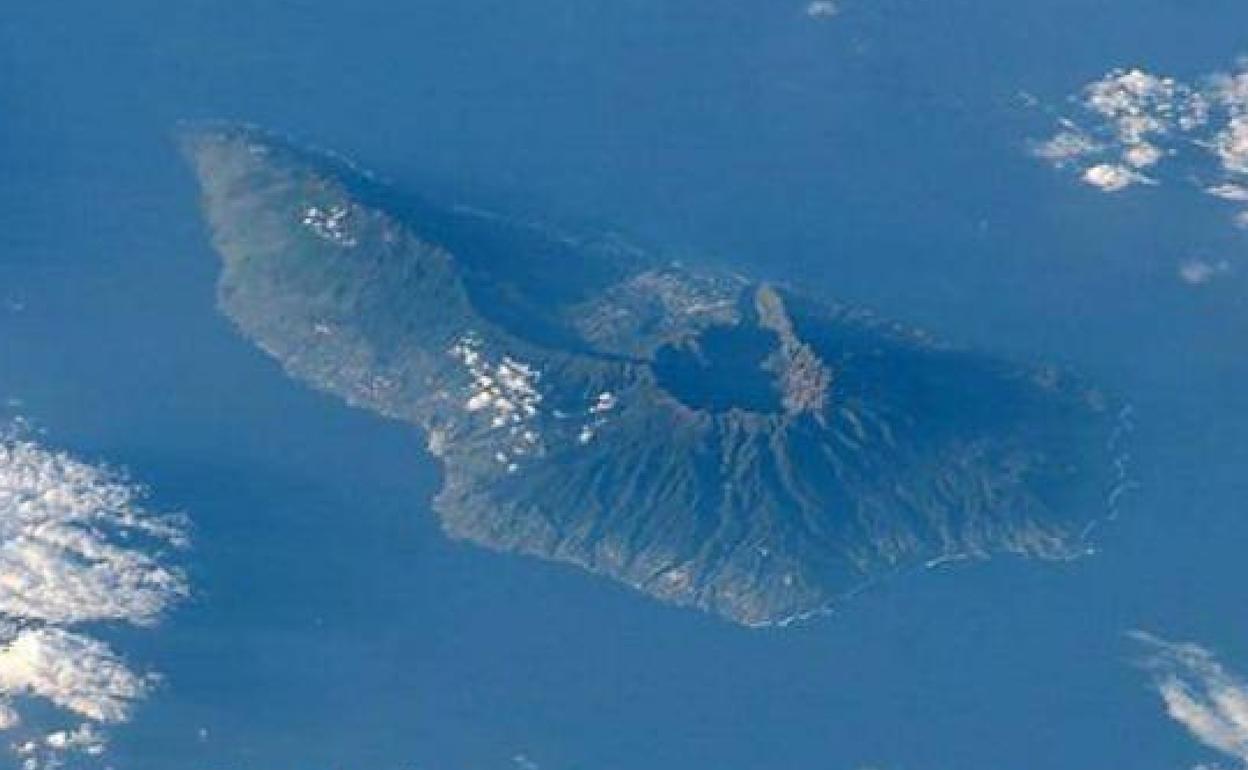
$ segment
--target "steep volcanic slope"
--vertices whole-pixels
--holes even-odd
[[[854,308],[816,302],[768,284],[666,264],[610,234],[574,237],[478,211],[441,207],[401,195],[335,156],[302,148],[255,128],[213,124],[187,130],[184,145],[202,186],[204,209],[223,264],[218,296],[224,313],[296,378],[378,413],[421,427],[446,473],[434,506],[448,534],[487,546],[581,565],[670,602],[699,607],[749,625],[782,622],[821,610],[884,573],[933,561],[1005,553],[1067,559],[1087,552],[1086,531],[1109,512],[1125,480],[1117,454],[1123,413],[1101,394],[1056,370],[1019,366],[939,343],[929,336]]]

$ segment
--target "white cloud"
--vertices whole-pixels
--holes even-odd
[[[1223,130],[1218,133],[1215,142],[1216,151],[1225,169],[1236,174],[1248,174],[1248,116],[1239,115],[1232,119]]]
[[[95,727],[88,723],[84,723],[71,730],[58,730],[45,736],[44,743],[54,749],[79,751],[91,755],[100,755],[106,748],[106,738]]]
[[[107,645],[91,638],[59,628],[22,629],[6,639],[0,651],[0,691],[10,696],[37,696],[82,717],[102,722],[121,722],[127,718],[131,704],[144,696],[149,688],[149,680],[131,671]]]
[[[107,748],[107,737],[95,727],[87,722],[76,727],[56,730],[45,735],[32,737],[12,745],[13,753],[20,758],[22,770],[59,770],[66,765],[66,756],[72,754],[84,755],[88,757],[98,757],[104,754]]]
[[[1212,78],[1214,101],[1224,109],[1228,117],[1227,123],[1217,136],[1216,149],[1225,169],[1235,173],[1248,175],[1248,61],[1241,63],[1239,71],[1229,73],[1219,73]]]
[[[1079,130],[1061,130],[1051,138],[1035,145],[1032,151],[1036,156],[1049,161],[1060,167],[1064,167],[1070,163],[1088,155],[1100,152],[1104,147]]]
[[[184,518],[151,513],[142,506],[147,492],[119,472],[48,449],[28,437],[30,431],[21,425],[0,430],[0,731],[26,735],[17,746],[39,754],[27,757],[31,767],[56,766],[59,752],[99,754],[105,746],[94,724],[126,721],[135,703],[148,694],[155,678],[135,672],[111,647],[78,629],[81,624],[120,623],[139,626],[153,625],[167,608],[187,594],[185,575],[164,563],[164,552],[186,545]],[[29,699],[38,699],[88,722],[73,728],[44,729],[44,738],[35,739],[40,727],[25,724],[20,705]]]
[[[1146,655],[1140,663],[1152,674],[1154,683],[1170,717],[1182,725],[1201,743],[1248,767],[1248,684],[1223,667],[1211,652],[1195,644],[1170,642],[1143,632],[1133,632],[1132,637],[1146,648]]]
[[[1194,285],[1200,285],[1205,284],[1217,277],[1230,272],[1230,263],[1226,260],[1220,260],[1216,262],[1211,262],[1201,259],[1191,259],[1180,264],[1178,270],[1180,278],[1185,282]]]
[[[1125,149],[1123,153],[1123,159],[1131,166],[1135,168],[1147,168],[1155,165],[1162,160],[1164,153],[1156,146],[1147,142],[1140,142]]]
[[[0,444],[0,616],[61,624],[106,620],[150,624],[170,602],[185,592],[184,578],[138,547],[144,541],[151,545],[183,543],[182,525],[176,518],[153,517],[139,507],[144,490],[107,469],[82,463],[62,453],[50,452],[29,441],[10,441]]]
[[[1135,184],[1149,182],[1148,178],[1123,165],[1118,164],[1102,163],[1087,168],[1082,177],[1084,182],[1107,192],[1117,192]]]
[[[542,437],[535,429],[535,419],[541,408],[543,396],[538,386],[543,374],[527,363],[505,355],[491,357],[479,336],[469,333],[464,335],[448,350],[448,354],[462,365],[472,381],[464,396],[463,408],[470,413],[478,413],[484,418],[482,422],[492,432],[506,435],[506,447],[495,454],[496,461],[510,473],[518,471],[525,458],[543,453]]]
[[[840,9],[836,2],[829,0],[814,0],[806,6],[805,12],[807,16],[816,19],[825,19],[830,18],[838,14]]]
[[[1076,100],[1077,116],[1060,118],[1058,131],[1049,139],[1033,144],[1031,153],[1059,168],[1076,167],[1081,180],[1106,192],[1118,192],[1141,181],[1195,183],[1196,188],[1216,198],[1240,204],[1248,202],[1248,63],[1248,60],[1233,71],[1214,73],[1192,84],[1139,69],[1116,69],[1084,87]],[[1248,226],[1248,208],[1235,215],[1238,222]],[[1148,178],[1138,172],[1149,169]]]
[[[540,770],[540,765],[535,761],[524,754],[517,754],[512,757],[513,764],[520,770]]]
[[[1212,185],[1204,189],[1208,194],[1226,200],[1236,202],[1248,202],[1248,187],[1239,184],[1229,183],[1221,183],[1223,184]]]

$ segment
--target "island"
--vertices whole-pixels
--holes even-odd
[[[1094,525],[1113,516],[1128,479],[1124,445],[1130,422],[1122,402],[1059,367],[1010,361],[959,346],[875,313],[720,269],[693,267],[663,257],[608,229],[581,232],[407,193],[342,157],[249,125],[209,123],[185,126],[180,139],[202,190],[202,207],[221,266],[218,303],[240,332],[278,361],[290,376],[353,405],[418,428],[443,470],[443,486],[431,503],[447,535],[486,547],[575,565],[676,605],[695,607],[747,626],[776,625],[828,611],[863,587],[899,571],[1002,554],[1062,561],[1089,553]]]

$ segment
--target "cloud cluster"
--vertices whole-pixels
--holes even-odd
[[[1199,741],[1248,767],[1248,683],[1226,670],[1210,651],[1192,643],[1173,643],[1143,632],[1134,632],[1131,636],[1147,650],[1141,663],[1151,674],[1170,717],[1180,723]]]
[[[1076,100],[1077,115],[1060,117],[1058,132],[1033,146],[1034,154],[1060,168],[1074,169],[1084,183],[1111,194],[1139,184],[1157,184],[1174,179],[1194,184],[1209,196],[1240,204],[1248,203],[1248,62],[1242,62],[1235,70],[1208,75],[1195,84],[1137,69],[1117,69],[1085,86]],[[1242,207],[1235,221],[1248,228],[1248,207]]]
[[[93,754],[102,751],[102,741],[95,740],[95,724],[126,721],[134,703],[149,693],[153,677],[135,672],[106,643],[90,636],[84,627],[105,624],[152,625],[169,606],[187,594],[185,575],[165,563],[165,554],[186,544],[186,526],[182,517],[154,514],[144,509],[145,490],[115,470],[87,463],[40,445],[19,428],[0,431],[0,731],[15,733],[24,728],[21,702],[40,699],[85,722],[76,728],[29,735],[12,746],[34,768],[36,755],[75,751]]]

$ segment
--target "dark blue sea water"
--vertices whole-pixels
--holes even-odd
[[[1068,2],[846,0],[835,17],[812,19],[798,2],[617,2],[148,2],[15,4],[0,20],[0,399],[47,430],[49,443],[126,467],[152,487],[156,503],[191,515],[195,545],[186,558],[195,595],[155,630],[107,631],[128,659],[163,672],[164,683],[113,736],[108,762],[119,769],[280,768],[636,770],[1183,768],[1212,757],[1166,714],[1123,633],[1136,628],[1214,648],[1228,667],[1248,671],[1242,572],[1248,433],[1246,236],[1209,202],[1166,187],[1106,198],[1029,157],[1026,142],[1052,129],[1045,111],[1112,67],[1142,65],[1196,79],[1243,54],[1248,8],[1228,0]],[[416,432],[303,389],[236,333],[214,307],[217,264],[198,213],[196,188],[172,141],[179,119],[251,120],[348,153],[405,187],[534,216],[610,222],[676,254],[777,278],[1020,359],[1069,363],[1135,405],[1135,490],[1089,560],[1046,566],[1008,559],[905,576],[866,593],[834,616],[783,629],[749,631],[565,568],[447,541],[427,507],[439,475]],[[1177,265],[1190,258],[1229,260],[1227,276],[1199,287],[1178,280]]]

